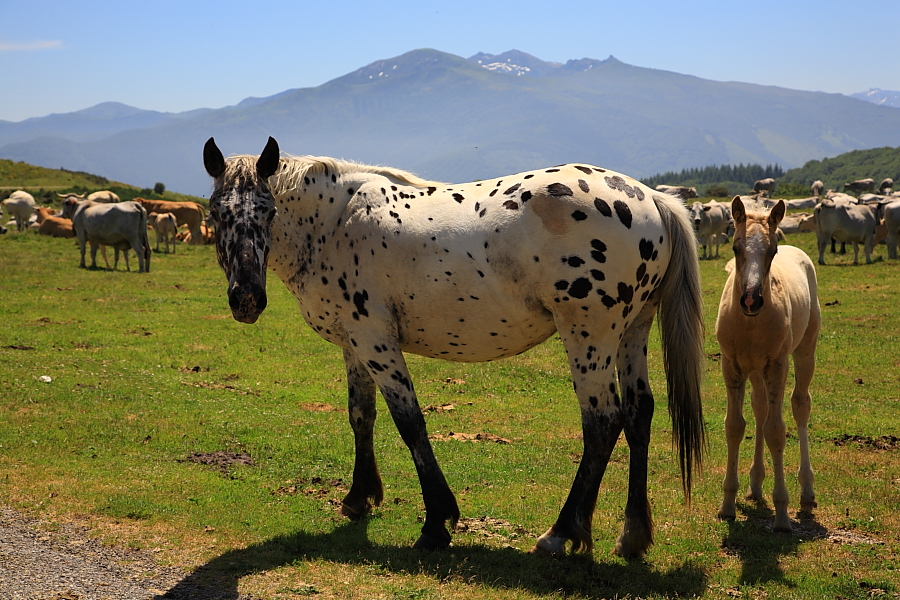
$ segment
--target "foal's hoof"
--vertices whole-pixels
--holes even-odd
[[[353,520],[359,520],[365,517],[371,509],[371,505],[367,501],[361,504],[358,503],[354,505],[350,504],[345,501],[342,501],[340,511],[343,516]]]

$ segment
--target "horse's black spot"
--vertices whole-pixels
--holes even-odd
[[[591,270],[591,275],[595,280],[600,281],[604,281],[605,279],[605,275],[602,271],[594,269]]]
[[[532,174],[528,174],[524,176],[524,179],[529,179],[534,177],[534,175]]]
[[[554,173],[559,172],[559,170],[558,168],[554,168],[552,169],[548,169],[544,172],[547,173]]]
[[[455,201],[459,203],[461,203],[464,201],[464,197],[460,194],[455,192],[452,196]]]
[[[321,279],[323,284],[326,285],[328,285],[328,280],[324,275]]]
[[[532,197],[532,192],[528,190],[526,190],[521,193],[520,198],[523,203],[524,203],[531,199]]]
[[[647,269],[646,263],[642,263],[638,268],[636,274],[636,280],[642,282],[646,276],[646,267]]]
[[[369,296],[366,290],[361,291],[363,292],[355,292],[353,296],[353,301],[357,309],[358,314],[364,316],[368,316],[368,312],[365,306],[365,302],[368,300]]]
[[[605,251],[607,250],[607,246],[600,240],[595,239],[591,241],[591,245],[593,249],[591,253],[592,258],[596,261],[602,263],[606,263]]]
[[[569,282],[565,280],[558,280],[555,285],[556,289],[562,291],[562,290],[566,290],[569,286]]]
[[[594,199],[594,204],[597,210],[604,216],[609,217],[612,215],[612,211],[607,202],[599,198]]]
[[[508,200],[502,205],[506,208],[512,210],[516,210],[520,207],[519,206],[517,202],[510,200]]]
[[[434,187],[429,187],[428,186],[427,191],[428,196],[431,196],[436,190],[436,188]]]
[[[519,189],[521,185],[520,183],[516,183],[516,184],[510,187],[502,193],[505,195],[510,195],[517,191]]]
[[[635,196],[637,197],[639,201],[643,201],[645,199],[645,195],[644,192],[638,187],[636,186],[633,188]]]
[[[578,268],[586,262],[578,256],[569,256],[571,257],[564,258],[562,262],[566,262],[569,266]]]
[[[618,200],[614,201],[614,208],[617,215],[623,225],[630,229],[632,222],[632,214],[630,209],[626,203]]]
[[[586,181],[579,179],[578,182],[579,187],[583,192],[587,193],[591,190],[590,189]]]
[[[618,300],[627,304],[631,304],[634,294],[634,287],[623,282],[619,282],[617,287],[619,296]]]
[[[380,372],[385,370],[386,366],[381,364],[374,360],[370,360],[366,363],[370,368],[376,371]]]
[[[617,300],[611,296],[604,293],[603,292],[601,301],[607,308],[611,308],[617,304]],[[598,290],[599,294],[601,290]]]
[[[583,211],[577,210],[572,213],[572,218],[576,221],[582,221],[588,218],[587,217],[587,216]]]
[[[571,285],[568,290],[568,292],[572,297],[580,299],[587,297],[593,286],[588,278],[577,278]]]
[[[590,175],[592,172],[590,168],[583,166],[575,165],[574,168],[575,168],[587,175]]]
[[[561,183],[552,183],[547,188],[548,193],[552,196],[558,197],[567,196],[572,196],[573,194],[572,190],[567,186]]]
[[[652,241],[642,238],[639,244],[639,250],[641,258],[645,261],[649,260],[651,257],[654,249],[654,245]]]

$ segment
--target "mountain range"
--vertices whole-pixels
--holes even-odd
[[[890,105],[898,94],[873,89],[856,97],[735,82],[718,82],[687,75],[629,65],[614,58],[548,62],[515,50],[498,55],[480,53],[467,59],[427,48],[373,63],[317,87],[288,90],[267,98],[248,98],[234,106],[173,114],[144,110],[108,102],[82,111],[12,122],[0,121],[0,157],[47,167],[90,172],[145,188],[161,181],[169,189],[201,196],[208,194],[210,182],[202,167],[202,145],[212,135],[225,153],[259,153],[271,134],[284,152],[337,157],[407,169],[427,178],[452,182],[486,178],[573,161],[586,162],[640,177],[704,165],[745,163],[776,164],[789,168],[856,149],[900,145],[900,110]]]

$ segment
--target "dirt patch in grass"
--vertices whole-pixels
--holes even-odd
[[[272,495],[279,496],[288,496],[301,495],[309,497],[326,498],[334,494],[345,495],[349,490],[340,478],[325,480],[317,475],[308,479],[302,478],[295,481],[289,482],[285,485],[272,492]]]
[[[511,440],[488,433],[479,433],[473,434],[457,432],[451,432],[447,434],[435,434],[429,435],[429,439],[436,441],[446,441],[450,440],[470,442],[490,442],[504,444],[512,444]]]
[[[887,451],[900,449],[900,437],[891,435],[880,436],[878,437],[844,434],[830,440],[837,446],[844,446],[853,445],[862,449],[877,451]]]
[[[507,544],[512,541],[523,536],[530,536],[528,530],[521,526],[513,524],[508,521],[487,516],[483,516],[476,518],[461,518],[456,526],[456,532],[461,533],[466,533],[483,540],[486,539],[497,541],[503,544]]]
[[[255,464],[251,456],[245,453],[238,453],[226,451],[218,451],[207,453],[192,453],[185,459],[178,462],[190,462],[212,467],[212,468],[225,474],[229,473],[230,468],[236,465],[241,465],[252,466]]]

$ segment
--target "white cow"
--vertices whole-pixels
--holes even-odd
[[[35,203],[33,196],[25,191],[17,190],[12,193],[8,198],[2,201],[10,215],[15,219],[18,231],[22,231],[27,228],[34,215]]]
[[[772,178],[766,178],[758,180],[754,183],[753,190],[754,194],[760,194],[766,191],[766,197],[775,190],[776,185],[776,181]]]
[[[692,204],[690,210],[695,232],[699,241],[703,248],[703,258],[712,258],[712,245],[715,244],[716,251],[715,256],[719,257],[720,234],[726,234],[731,223],[730,215],[726,207],[714,200],[704,204],[698,201]],[[709,255],[706,254],[709,247]]]
[[[152,211],[148,216],[148,225],[154,228],[156,235],[156,252],[159,252],[160,239],[164,240],[167,255],[169,252],[169,244],[171,239],[172,247],[172,253],[175,253],[177,226],[177,218],[171,213],[167,213],[159,214]]]
[[[867,264],[872,263],[871,254],[876,224],[876,219],[872,210],[868,206],[832,202],[827,200],[818,204],[814,211],[815,225],[819,255],[818,264],[825,265],[824,256],[825,250],[832,238],[842,242],[852,242],[854,251],[854,259],[853,264],[858,264],[858,243],[863,242]]]
[[[819,198],[815,197],[810,197],[812,198],[795,199],[785,201],[786,207],[789,209],[813,209],[818,202],[819,202]]]
[[[121,201],[118,195],[111,191],[107,190],[100,190],[92,193],[88,195],[86,199],[97,202],[106,203],[117,203]]]
[[[820,180],[815,180],[811,185],[811,189],[813,196],[817,197],[821,197],[824,190],[824,183]]]
[[[136,202],[126,202],[115,204],[100,203],[85,200],[66,207],[74,206],[74,212],[72,216],[73,228],[77,236],[81,255],[80,267],[85,268],[85,258],[86,244],[90,241],[91,249],[92,268],[96,268],[96,252],[100,244],[110,245],[115,248],[115,256],[114,269],[117,268],[119,250],[124,250],[125,254],[126,269],[130,271],[127,252],[129,248],[134,250],[138,258],[140,272],[149,272],[150,257],[151,249],[147,232],[147,212]]]
[[[894,201],[883,206],[883,220],[886,230],[886,238],[888,249],[888,258],[893,259],[898,259],[898,241],[900,241],[900,201]]]

